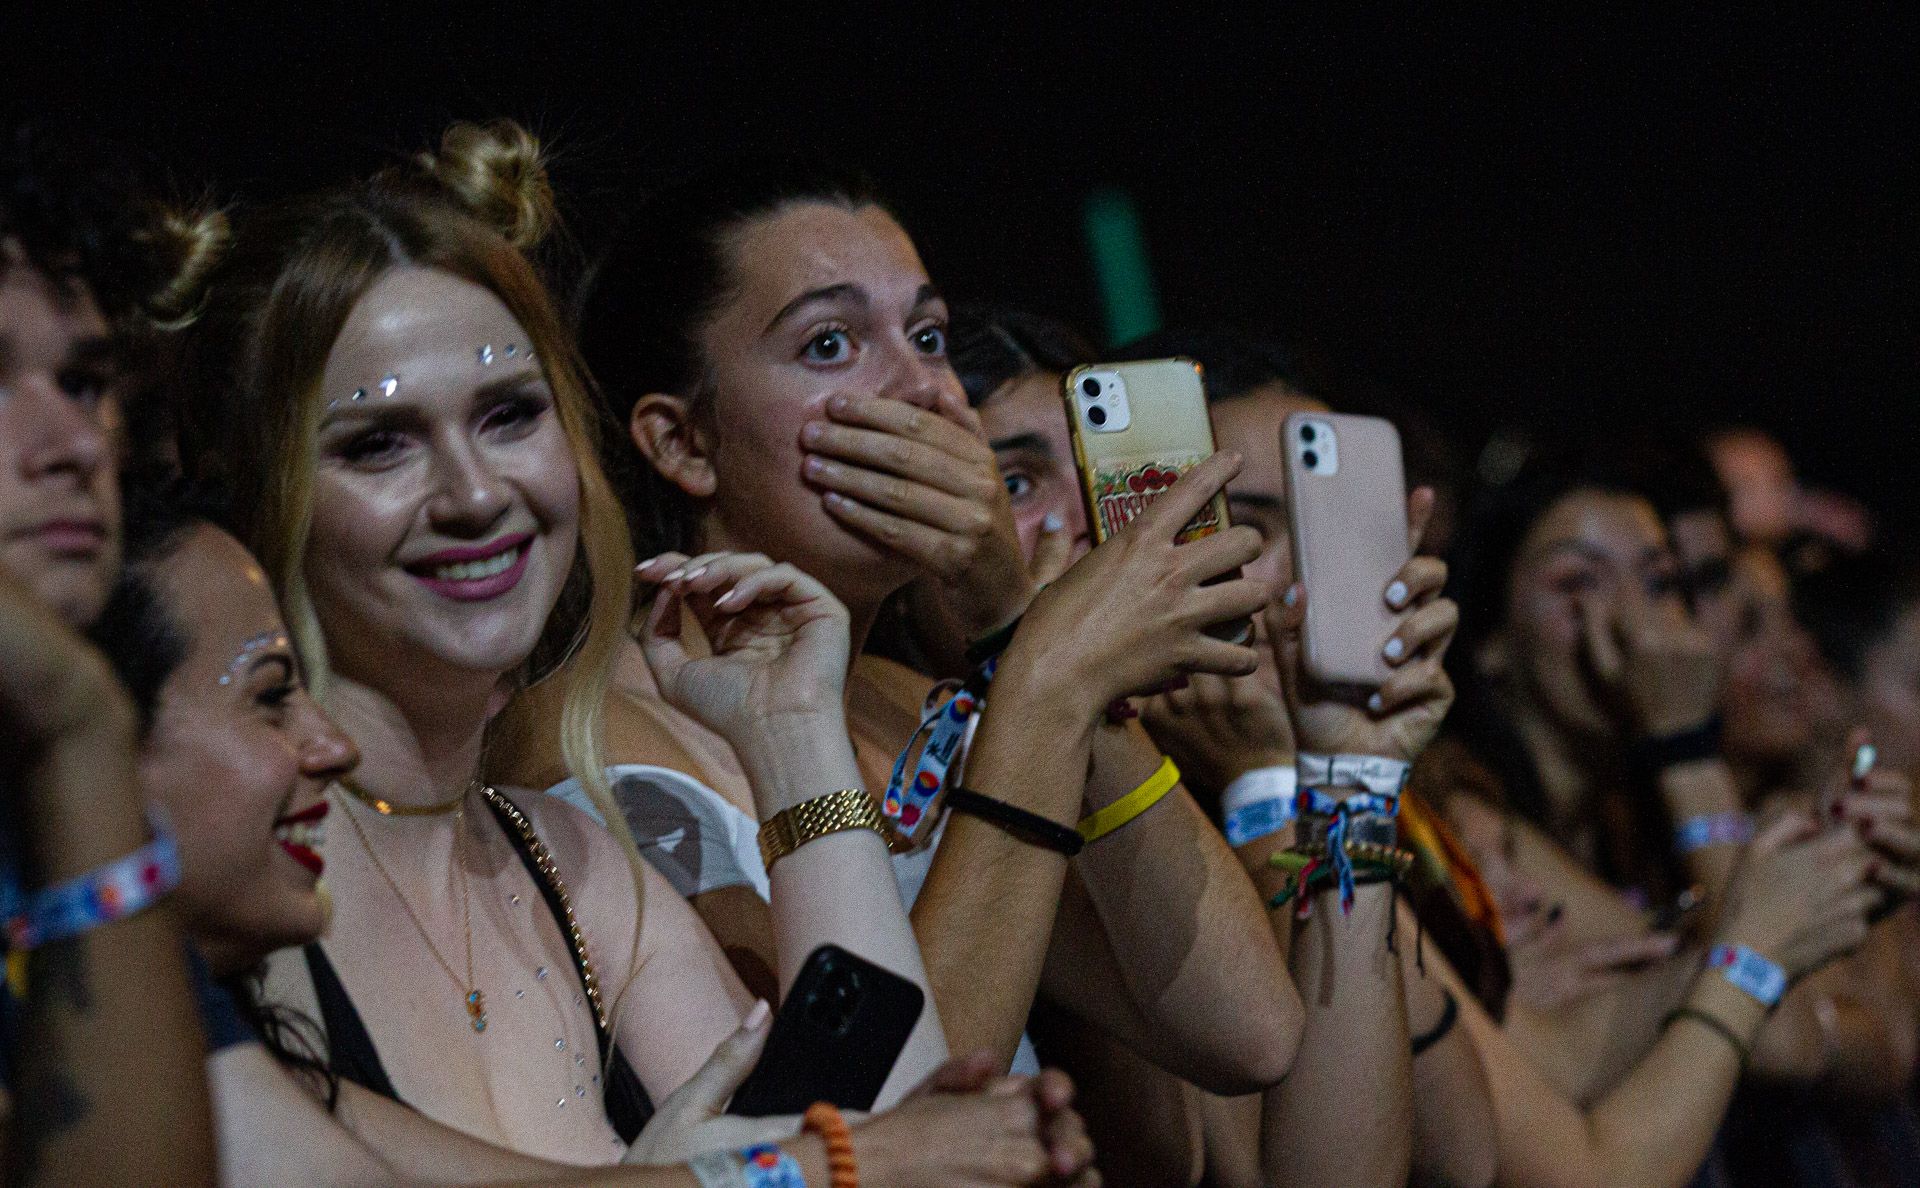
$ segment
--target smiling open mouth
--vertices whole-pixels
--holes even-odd
[[[274,824],[273,833],[276,841],[296,862],[317,876],[324,872],[324,860],[320,852],[325,844],[325,819],[330,807],[329,802],[321,801],[303,811],[283,817]]]
[[[532,537],[523,533],[502,538],[485,546],[441,551],[406,566],[407,572],[423,585],[437,594],[455,601],[483,601],[501,596],[516,587],[524,574]]]

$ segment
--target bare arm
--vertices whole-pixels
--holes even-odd
[[[32,951],[25,1000],[12,1054],[16,1062],[12,1113],[1,1136],[8,1183],[136,1182],[212,1183],[216,1158],[204,1071],[205,1050],[186,970],[184,942],[165,904]],[[26,889],[54,885],[129,854],[149,842],[135,775],[133,715],[98,654],[26,597],[8,587],[0,590],[0,727],[14,764],[6,808],[23,835]]]

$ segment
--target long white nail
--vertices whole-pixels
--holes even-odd
[[[1056,513],[1049,512],[1043,520],[1042,529],[1048,533],[1061,531],[1064,527],[1064,520]]]
[[[1297,604],[1299,596],[1299,588],[1294,585],[1290,585],[1283,594],[1282,599],[1284,605],[1291,607]]]
[[[743,1026],[746,1030],[753,1031],[758,1030],[770,1015],[770,1007],[766,999],[758,999],[744,1021]]]
[[[1388,640],[1383,649],[1384,656],[1389,660],[1396,660],[1400,658],[1405,650],[1404,642],[1396,635]]]
[[[1389,605],[1397,609],[1404,604],[1408,596],[1408,591],[1404,582],[1396,580],[1386,588],[1385,597]]]
[[[1368,708],[1373,712],[1378,713],[1382,711],[1384,707],[1384,701],[1382,696],[1378,691],[1369,696],[1367,703]]]

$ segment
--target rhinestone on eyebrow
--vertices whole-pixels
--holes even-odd
[[[477,354],[480,364],[484,366],[491,365],[494,360],[494,349],[491,343],[481,345],[478,349]],[[506,350],[509,356],[513,355],[513,349],[510,345]]]
[[[398,380],[396,375],[388,374],[377,385],[383,397],[392,397],[397,389]]]
[[[519,349],[517,345],[509,343],[505,348],[505,353],[506,357],[511,358],[515,357]]]
[[[261,649],[271,646],[290,648],[291,644],[287,634],[279,631],[266,631],[258,634],[244,641],[224,673],[218,677],[217,683],[222,686],[231,685],[247,662]]]

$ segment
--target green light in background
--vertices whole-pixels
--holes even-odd
[[[1105,314],[1107,340],[1110,345],[1122,344],[1160,328],[1161,321],[1150,261],[1138,209],[1130,196],[1117,188],[1103,188],[1090,193],[1084,206],[1083,223]]]

